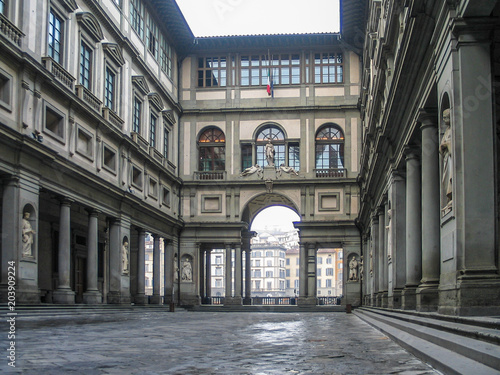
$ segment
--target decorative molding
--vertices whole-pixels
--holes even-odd
[[[158,111],[162,111],[164,107],[164,106],[163,102],[159,94],[155,92],[153,92],[148,94],[148,99],[151,105],[152,104]]]
[[[132,76],[132,83],[143,95],[147,95],[149,92],[150,91],[146,80],[144,76]]]
[[[104,39],[103,33],[99,23],[96,17],[92,13],[88,12],[80,12],[76,14],[77,20],[81,25],[90,35],[94,40],[94,41],[99,42]]]
[[[120,66],[122,66],[125,62],[120,47],[115,43],[103,43],[103,48],[105,52],[109,55],[114,62]]]
[[[60,0],[60,2],[68,12],[72,13],[78,9],[78,4],[77,6],[76,0]]]
[[[173,126],[176,123],[175,118],[173,112],[173,110],[163,110],[162,113],[163,117],[169,124]]]

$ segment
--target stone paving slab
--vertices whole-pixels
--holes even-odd
[[[5,354],[0,359],[0,373],[36,375],[81,374],[91,375],[112,374],[148,375],[161,374],[187,375],[194,374],[268,375],[295,374],[301,375],[380,374],[427,375],[439,373],[412,355],[378,331],[354,315],[341,313],[262,313],[152,312],[145,311],[134,314],[126,313],[99,314],[60,319],[47,317],[29,318],[18,317],[16,332],[16,369],[9,367]],[[3,354],[7,352],[7,325],[4,321],[0,327],[0,348]]]

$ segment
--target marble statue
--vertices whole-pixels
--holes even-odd
[[[281,177],[282,172],[288,173],[292,173],[298,176],[299,174],[294,168],[286,166],[283,164],[281,164],[278,170]]]
[[[122,246],[122,253],[121,251],[122,259],[122,272],[124,273],[128,273],[129,269],[128,252],[128,242],[125,241]]]
[[[358,262],[356,256],[353,256],[349,263],[349,281],[358,281]]]
[[[265,146],[265,153],[268,166],[275,166],[274,162],[275,150],[273,145],[270,140],[269,140],[267,144]]]
[[[262,177],[263,169],[258,164],[254,164],[256,165],[247,168],[243,170],[240,174],[241,177],[246,176],[253,174],[257,172],[258,176],[261,177]]]
[[[33,256],[32,249],[33,240],[35,232],[32,228],[31,224],[29,220],[30,216],[30,212],[25,212],[22,221],[22,256]]]
[[[453,163],[452,140],[450,116],[450,109],[445,109],[443,112],[443,121],[446,127],[445,131],[441,140],[439,151],[442,156],[442,167],[441,188],[445,193],[445,202],[443,202],[444,206],[441,211],[443,215],[447,214],[452,209],[453,191],[452,183],[453,179]]]
[[[388,262],[392,262],[392,250],[393,252],[392,245],[392,215],[393,211],[394,210],[390,209],[387,212],[388,220],[387,227],[386,225],[387,237],[387,254]]]
[[[185,259],[182,265],[181,280],[184,281],[192,281],[192,265],[190,259],[186,258]]]

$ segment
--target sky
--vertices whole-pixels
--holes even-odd
[[[311,33],[324,32],[338,32],[340,28],[339,23],[339,0],[176,0],[195,37],[210,36],[269,34]]]
[[[273,229],[277,227],[281,229],[291,230],[295,229],[292,223],[294,221],[301,221],[299,215],[294,211],[286,207],[280,206],[272,206],[263,210],[256,216],[251,225],[251,230],[259,232],[263,231],[267,228],[268,229]]]

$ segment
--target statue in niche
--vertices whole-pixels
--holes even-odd
[[[179,281],[178,280],[179,275],[178,260],[177,254],[178,253],[174,254],[173,263],[174,281],[175,282]]]
[[[364,274],[363,276],[364,271],[364,267],[363,256],[360,257],[359,268],[359,274],[360,280],[363,280]]]
[[[265,154],[268,165],[274,167],[275,165],[274,161],[275,151],[274,147],[270,140],[268,140],[268,142],[265,146]]]
[[[181,280],[184,281],[192,281],[192,266],[190,258],[185,257],[182,263]]]
[[[129,245],[127,241],[125,241],[122,246],[121,257],[122,255],[122,273],[124,274],[128,274],[129,270],[128,251],[128,245]]]
[[[387,237],[387,254],[388,262],[391,263],[392,261],[392,215],[393,211],[394,210],[390,209],[387,212],[388,220],[387,227],[386,225]]]
[[[283,164],[281,164],[278,170],[280,177],[282,174],[282,172],[288,173],[292,173],[298,176],[299,174],[294,168],[286,166]]]
[[[353,256],[349,263],[349,281],[358,281],[358,268],[359,264],[357,260],[356,256]]]
[[[257,172],[257,174],[261,179],[262,177],[263,169],[258,164],[254,164],[256,165],[249,167],[245,169],[240,173],[240,177],[248,176]]]
[[[453,164],[452,141],[450,113],[450,109],[445,109],[443,112],[443,121],[446,127],[445,131],[441,140],[439,151],[442,156],[443,163],[442,166],[441,188],[444,193],[445,191],[445,204],[442,210],[442,214],[445,215],[452,210],[453,188],[452,189],[453,174]]]
[[[29,257],[33,256],[33,251],[32,247],[34,240],[34,234],[36,233],[32,228],[31,224],[29,220],[30,216],[30,212],[25,212],[22,221],[22,255]]]

